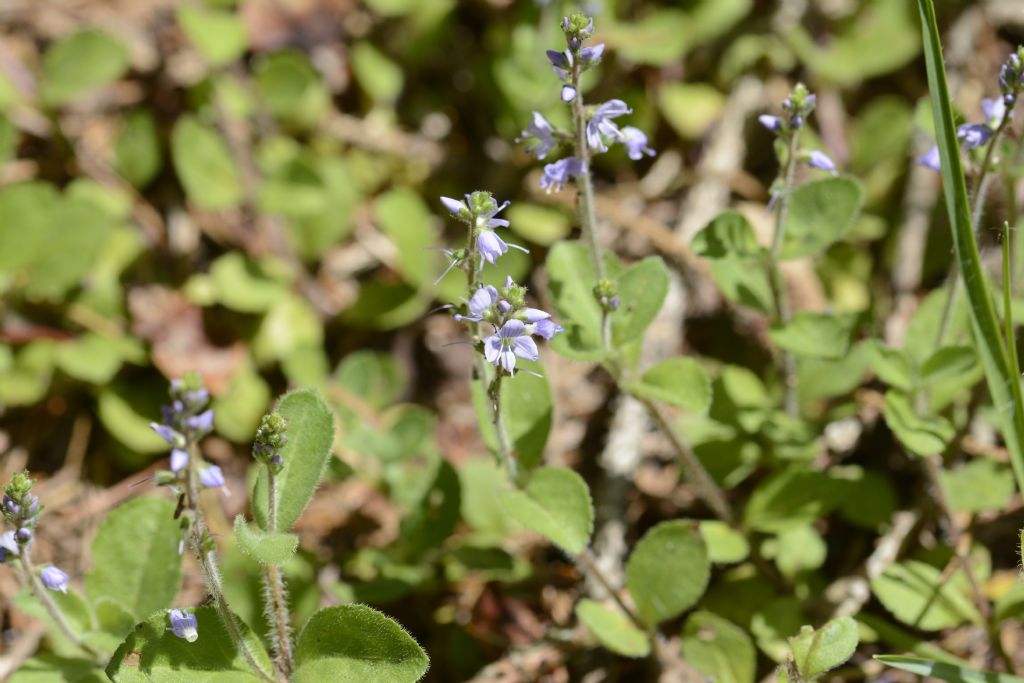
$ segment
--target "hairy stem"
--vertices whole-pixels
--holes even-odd
[[[686,478],[695,485],[698,494],[708,505],[719,519],[731,525],[735,520],[732,510],[722,490],[711,477],[691,448],[678,433],[671,423],[663,408],[654,401],[648,398],[632,394],[644,407],[661,430],[668,438],[683,468]]]
[[[606,273],[602,250],[596,235],[596,217],[594,195],[591,172],[591,156],[586,135],[586,112],[580,86],[580,78],[582,71],[579,56],[573,60],[571,75],[571,84],[575,91],[575,96],[572,102],[572,110],[576,156],[582,161],[582,171],[577,177],[578,195],[578,209],[581,229],[588,242],[597,278],[601,280],[606,278]]]
[[[27,546],[22,546],[18,555],[23,572],[25,580],[33,593],[43,606],[62,634],[76,646],[98,661],[104,661],[104,656],[88,644],[84,642],[81,638],[71,627],[61,609],[49,594],[41,581],[29,556],[29,550]]]
[[[790,197],[794,186],[798,140],[795,132],[790,135],[783,177],[783,185],[778,202],[778,209],[776,213],[772,245],[769,254],[770,261],[769,266],[776,318],[776,322],[782,326],[790,322],[791,315],[786,288],[779,261],[784,243],[786,220],[788,216]],[[795,357],[788,351],[783,351],[782,357],[785,394],[785,406],[787,414],[794,417],[799,416],[799,407],[797,391],[797,370]]]
[[[626,603],[617,589],[613,586],[611,581],[601,569],[589,548],[587,548],[577,557],[577,562],[585,574],[594,578],[636,627],[645,633],[651,634],[651,628],[644,622],[635,609]]]
[[[257,676],[266,683],[277,683],[276,679],[264,669],[247,641],[225,597],[215,550],[208,550],[204,548],[209,537],[199,501],[198,473],[197,468],[198,453],[193,443],[190,448],[190,455],[187,469],[186,506],[195,514],[191,534],[191,543],[200,565],[208,592],[213,599],[213,603],[230,637],[248,665]]]
[[[510,437],[509,437],[501,409],[501,384],[503,375],[497,370],[495,376],[488,389],[488,396],[492,422],[496,434],[498,445],[498,455],[511,480],[518,485],[522,484],[521,475]]]
[[[280,672],[287,678],[294,670],[293,648],[291,638],[290,617],[286,584],[281,567],[271,564],[263,566],[264,597],[272,626],[272,642],[275,655],[275,664]],[[277,533],[277,501],[276,478],[272,468],[268,466],[268,532]]]

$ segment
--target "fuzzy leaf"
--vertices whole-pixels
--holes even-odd
[[[710,564],[705,543],[692,523],[680,520],[661,523],[649,530],[637,544],[628,560],[626,568],[626,585],[643,619],[652,626],[676,616],[695,604],[704,593],[709,580]]]
[[[111,599],[124,607],[138,620],[155,611],[168,607],[178,591],[181,575],[181,558],[178,552],[180,533],[179,523],[174,519],[174,504],[168,499],[153,497],[143,497],[131,500],[116,508],[102,523],[92,545],[93,568],[85,577],[86,592],[91,600],[95,602],[104,597]]]
[[[575,610],[578,618],[594,635],[602,645],[611,651],[626,657],[646,657],[650,652],[650,642],[646,634],[632,623],[620,610],[589,599],[581,599]]]
[[[949,421],[941,416],[922,417],[916,414],[909,398],[895,390],[886,393],[884,413],[887,423],[902,444],[911,452],[917,455],[926,456],[942,452],[955,435],[955,429]]]
[[[524,489],[508,492],[502,500],[509,514],[524,526],[546,537],[570,555],[578,555],[588,546],[593,529],[594,514],[590,493],[584,480],[574,471],[562,468],[546,467],[534,471]]]
[[[330,456],[334,432],[333,414],[319,394],[312,389],[300,389],[287,393],[279,403],[275,411],[287,420],[287,443],[282,452],[284,467],[275,479],[278,490],[277,529],[282,530],[290,529],[302,513],[312,496]],[[267,476],[265,467],[260,469],[253,495],[253,514],[260,526],[268,529],[267,496]]]
[[[717,683],[754,683],[756,670],[756,650],[750,638],[744,630],[730,621],[710,612],[700,611],[691,615],[687,620],[682,632],[682,649],[684,658],[704,675]]]
[[[271,534],[250,526],[242,515],[237,515],[234,523],[235,539],[241,549],[250,557],[263,565],[282,565],[296,552],[298,545],[298,536],[288,533],[277,533]]]
[[[658,314],[668,292],[669,284],[668,269],[660,257],[652,256],[632,265],[618,276],[618,295],[621,301],[619,308],[611,314],[612,343],[619,347],[642,337],[647,328]]]
[[[850,178],[840,177],[811,181],[797,188],[791,195],[788,217],[785,228],[785,240],[782,252],[782,259],[793,259],[821,254],[834,242],[841,238],[851,226],[860,209],[863,197],[863,190],[859,182]]]
[[[429,659],[422,649],[397,622],[370,607],[352,604],[321,609],[307,622],[298,638],[295,648],[296,671],[292,680],[296,683],[319,683],[326,680],[335,683],[363,683],[369,681],[386,681],[390,683],[414,683],[422,678],[429,666]]]
[[[815,630],[805,625],[799,634],[789,640],[795,663],[804,680],[811,680],[845,662],[855,651],[859,639],[857,622],[851,617],[845,616],[829,622],[819,629]]]
[[[234,644],[214,608],[206,605],[193,610],[197,620],[198,641],[190,642],[171,634],[167,610],[161,610],[151,615],[136,627],[114,654],[106,668],[106,673],[114,683],[193,683],[198,680],[226,683],[255,683],[261,680],[252,671]],[[257,636],[240,620],[235,617],[246,641],[263,669],[268,672],[272,670],[271,662]]]
[[[92,29],[87,29],[63,38],[48,49],[43,59],[43,97],[50,104],[58,105],[66,103],[80,95],[117,79],[128,67],[128,53],[120,43],[105,33]]]
[[[702,412],[707,410],[711,402],[711,386],[710,381],[702,365],[693,358],[681,357],[674,357],[661,362],[644,372],[639,381],[628,383],[627,388],[633,393],[660,401],[692,412]]]

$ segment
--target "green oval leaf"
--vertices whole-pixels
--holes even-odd
[[[166,609],[158,611],[139,624],[115,652],[106,668],[106,673],[114,683],[193,683],[198,680],[216,681],[220,683],[250,683],[261,681],[252,671],[235,645],[215,609],[209,605],[193,610],[197,620],[198,639],[191,643],[171,633]],[[271,662],[257,636],[236,616],[236,620],[246,642],[261,666],[268,672],[272,670]]]
[[[233,208],[241,202],[243,196],[241,175],[227,145],[219,133],[193,116],[187,115],[179,119],[173,130],[171,144],[175,170],[189,198],[200,209],[213,211]]]
[[[689,616],[683,629],[682,638],[683,656],[700,672],[717,683],[754,683],[756,670],[756,651],[753,643],[745,631],[730,621],[708,611],[699,611]]]
[[[170,605],[179,588],[181,573],[181,556],[177,553],[181,536],[179,524],[174,518],[174,505],[170,500],[154,497],[145,497],[128,501],[115,509],[102,523],[92,544],[93,567],[85,577],[86,592],[92,601],[108,598],[123,606],[137,619]]]
[[[429,658],[412,637],[396,622],[382,613],[366,606],[353,604],[325,608],[317,612],[304,626],[296,644],[295,653],[296,669],[292,683],[320,683],[327,680],[336,683],[363,683],[367,681],[387,681],[391,683],[414,683],[422,678],[429,666]]]
[[[615,346],[621,346],[642,337],[647,328],[658,314],[668,292],[669,284],[668,270],[661,257],[651,256],[629,267],[618,278],[618,295],[621,301],[618,309],[611,314],[612,342]]]
[[[295,534],[283,533],[270,534],[249,526],[243,515],[237,515],[234,523],[235,539],[241,549],[250,557],[263,565],[280,565],[285,563],[295,552],[298,546],[298,538]]]
[[[650,368],[641,376],[640,381],[628,383],[626,388],[633,393],[650,398],[694,412],[702,412],[707,410],[711,402],[711,384],[706,372],[701,364],[693,358],[683,357],[674,357],[661,362]]]
[[[546,537],[570,555],[578,555],[588,546],[593,528],[594,512],[589,490],[583,479],[574,471],[562,468],[544,467],[533,472],[524,490],[511,491],[505,494],[503,502],[509,514],[524,526]]]
[[[333,414],[317,391],[309,389],[299,389],[286,394],[277,406],[276,411],[287,420],[287,443],[281,454],[285,465],[276,478],[278,493],[277,527],[280,531],[290,529],[299,517],[311,498],[330,456],[334,432]],[[268,528],[267,501],[267,476],[265,468],[261,468],[253,494],[253,514],[262,528]]]
[[[643,619],[652,626],[676,616],[694,605],[704,593],[709,579],[710,563],[704,541],[690,522],[678,520],[660,523],[642,537],[629,557],[626,568],[626,585]]]
[[[594,635],[602,645],[612,652],[628,657],[646,657],[650,652],[650,642],[646,633],[638,628],[619,610],[590,599],[581,599],[575,610],[577,617]]]
[[[884,411],[886,422],[890,428],[907,450],[917,455],[926,456],[943,452],[955,434],[955,429],[949,421],[941,416],[920,417],[915,411],[908,397],[892,389],[885,395]]]
[[[785,228],[785,240],[781,255],[782,259],[792,259],[816,255],[824,252],[827,247],[842,237],[851,226],[860,209],[864,192],[859,182],[851,178],[839,177],[811,181],[797,188],[790,197],[789,210]]]
[[[844,616],[829,622],[819,629],[815,630],[808,626],[804,626],[800,634],[789,639],[790,645],[797,668],[805,680],[812,680],[818,676],[844,663],[855,651],[859,639],[857,622],[852,617]]]
[[[87,29],[62,39],[48,49],[43,59],[43,99],[54,105],[63,104],[88,91],[116,80],[128,67],[128,53],[120,43],[102,31]]]

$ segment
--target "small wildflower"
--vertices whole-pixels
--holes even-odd
[[[987,126],[983,124],[963,124],[957,128],[957,136],[964,148],[968,150],[979,147],[987,142],[992,134],[992,130]]]
[[[40,577],[45,587],[54,591],[59,591],[63,593],[67,593],[68,575],[56,566],[51,565],[41,570]]]
[[[580,51],[580,60],[583,65],[588,68],[599,63],[605,48],[605,44],[599,44],[594,46],[583,47]]]
[[[1012,119],[1013,111],[1007,107],[1006,103],[1003,98],[984,98],[981,102],[981,107],[988,127],[993,130],[1001,126],[1005,118],[1008,116]]]
[[[770,131],[775,132],[781,131],[783,126],[782,119],[776,116],[765,114],[758,116],[758,120],[761,124],[764,127]]]
[[[927,168],[937,171],[941,171],[941,162],[940,153],[937,145],[933,145],[927,152],[916,159],[916,163]]]
[[[811,167],[828,172],[834,175],[837,174],[836,166],[830,157],[819,150],[812,150],[807,158],[807,162]]]
[[[16,540],[14,531],[8,531],[0,534],[0,562],[4,562],[9,557],[16,557],[20,554],[19,545]]]
[[[169,426],[153,422],[154,423],[150,423],[150,428],[166,441],[170,446],[177,448],[184,446],[185,442],[184,436]]]
[[[33,535],[31,529],[24,527],[17,529],[15,536],[18,543],[22,545],[29,543],[31,540]]]
[[[210,465],[202,470],[199,476],[201,484],[207,488],[217,488],[225,486],[225,480],[221,468],[215,465]],[[227,492],[226,487],[224,492]]]
[[[207,410],[197,415],[187,419],[187,423],[190,429],[199,434],[205,435],[213,429],[214,410]]]
[[[582,173],[584,169],[582,161],[577,157],[573,156],[562,159],[544,166],[543,171],[543,175],[540,182],[540,188],[548,192],[561,191],[566,183],[574,177]]]
[[[486,360],[497,367],[501,367],[511,374],[514,370],[516,363],[516,358],[533,361],[539,359],[539,352],[536,344],[527,332],[525,323],[520,320],[513,319],[507,321],[495,334],[488,337],[484,340],[484,351]]]
[[[477,237],[476,247],[478,251],[483,259],[489,263],[494,264],[497,258],[508,252],[509,246],[497,234],[490,230],[481,230]]]
[[[538,112],[533,112],[533,118],[526,130],[522,131],[520,141],[531,140],[535,142],[524,149],[527,152],[535,155],[538,160],[543,160],[555,144],[554,135],[554,128],[546,118]]]
[[[632,112],[623,100],[613,99],[599,105],[593,113],[587,125],[586,134],[588,145],[598,152],[606,152],[608,148],[603,139],[608,138],[619,141],[624,136],[613,119]]]
[[[441,196],[440,200],[447,210],[457,217],[464,217],[469,215],[469,209],[463,202],[446,196]]]
[[[169,461],[169,465],[172,472],[180,472],[188,465],[189,459],[188,453],[185,450],[178,448],[172,450]]]
[[[621,129],[622,143],[626,146],[628,155],[634,161],[642,159],[644,155],[651,156],[655,156],[656,152],[648,146],[648,138],[646,134],[638,128],[630,126],[626,126]]]
[[[195,642],[198,638],[198,627],[196,615],[188,613],[187,609],[169,609],[168,614],[170,625],[169,630],[176,636],[184,639],[189,642]]]

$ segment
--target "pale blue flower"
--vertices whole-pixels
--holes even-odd
[[[173,447],[179,448],[185,445],[185,437],[170,426],[153,422],[148,426],[169,444]]]
[[[168,614],[170,625],[169,630],[176,636],[184,639],[191,643],[198,639],[198,627],[196,615],[188,613],[187,609],[169,609]]]
[[[628,155],[632,160],[641,160],[645,154],[649,156],[653,156],[657,153],[648,146],[648,136],[641,130],[631,126],[626,126],[621,129],[622,143],[626,146]]]
[[[51,565],[41,570],[40,577],[45,587],[54,591],[59,591],[63,593],[67,593],[68,575],[64,572],[55,566]]]
[[[807,162],[811,167],[828,172],[834,175],[837,174],[836,166],[830,157],[820,150],[812,150],[808,157]]]
[[[195,432],[202,434],[206,434],[213,429],[214,411],[210,409],[199,414],[188,418],[187,423],[189,428]]]
[[[941,171],[941,162],[940,153],[937,145],[933,145],[927,152],[916,159],[916,163],[920,165],[936,171]]]
[[[507,321],[495,334],[488,337],[484,340],[484,352],[486,360],[497,367],[501,367],[510,373],[514,372],[517,357],[526,360],[536,361],[539,357],[539,352],[536,344],[526,331],[526,324],[522,321],[513,319]]]
[[[586,134],[588,146],[599,152],[605,152],[608,148],[603,139],[622,140],[622,133],[613,119],[632,112],[623,100],[613,99],[599,105],[594,111],[589,122],[587,123]]]
[[[582,161],[577,157],[572,156],[562,159],[544,166],[543,173],[540,183],[540,188],[548,192],[561,191],[566,183],[574,177],[582,173],[584,169]]]
[[[972,149],[980,146],[986,143],[992,134],[992,130],[987,126],[983,124],[963,124],[957,128],[957,136],[961,143],[965,149]]]
[[[458,200],[441,195],[440,200],[447,210],[448,210],[454,215],[458,217],[469,213],[469,210],[466,204]]]
[[[533,144],[525,148],[525,152],[534,154],[538,160],[543,160],[555,144],[554,133],[554,128],[546,118],[538,112],[533,112],[531,122],[526,130],[522,131],[520,141],[532,140]]]
[[[169,462],[170,469],[174,472],[179,472],[185,468],[189,461],[189,455],[185,450],[176,448],[171,451]]]
[[[766,114],[758,116],[758,120],[761,124],[763,126],[770,131],[775,132],[781,131],[782,127],[782,119],[776,116]]]
[[[199,476],[201,484],[207,488],[216,488],[225,486],[225,480],[221,468],[215,465],[209,465],[201,471]]]

